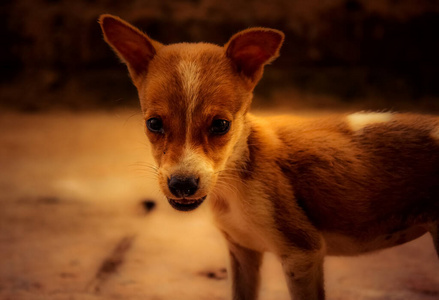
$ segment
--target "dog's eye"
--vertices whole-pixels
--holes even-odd
[[[162,120],[158,118],[149,118],[146,123],[148,130],[155,133],[164,133]]]
[[[230,127],[230,122],[226,120],[220,119],[214,119],[212,123],[210,128],[210,132],[213,134],[217,135],[221,135],[225,134],[229,131]]]

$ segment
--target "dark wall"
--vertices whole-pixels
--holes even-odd
[[[233,33],[251,26],[266,26],[280,29],[286,33],[286,41],[279,59],[269,67],[258,91],[262,95],[269,96],[272,91],[284,88],[292,88],[306,93],[332,95],[346,101],[374,97],[394,97],[414,102],[426,97],[439,98],[439,85],[435,83],[439,76],[439,42],[437,31],[439,27],[439,0],[338,0],[330,1],[308,0],[239,0],[231,1],[193,0],[128,0],[124,1],[110,0],[3,0],[0,5],[0,35],[2,42],[0,49],[0,105],[33,111],[58,106],[75,108],[106,107],[136,104],[134,89],[130,83],[124,66],[119,63],[102,39],[97,20],[100,13],[113,13],[139,26],[153,38],[165,43],[188,41],[207,41],[223,45]]]

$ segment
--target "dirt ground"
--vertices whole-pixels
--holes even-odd
[[[176,299],[180,300],[213,299],[228,299],[229,290],[225,268],[227,252],[222,238],[211,224],[209,215],[205,207],[188,214],[173,211],[156,188],[154,175],[148,170],[151,162],[140,116],[133,111],[70,113],[65,112],[34,114],[0,113],[0,300],[99,300],[103,299],[146,300]],[[429,236],[424,236],[408,244],[368,255],[346,258],[328,257],[325,264],[326,287],[329,300],[359,299],[364,300],[428,300],[439,299],[439,263]],[[260,299],[289,300],[280,265],[272,255],[267,255],[263,267],[263,281]]]

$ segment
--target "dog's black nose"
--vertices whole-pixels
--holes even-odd
[[[175,176],[171,176],[171,178],[168,178],[168,187],[172,194],[179,198],[188,197],[193,195],[197,191],[199,179],[194,177]]]

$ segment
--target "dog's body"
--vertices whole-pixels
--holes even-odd
[[[284,34],[275,30],[256,28],[237,33],[224,47],[207,44],[180,44],[165,46],[151,39],[132,26],[116,17],[103,15],[100,20],[106,40],[127,65],[132,79],[138,90],[149,138],[158,167],[159,184],[173,207],[185,211],[195,209],[207,198],[219,228],[227,239],[230,251],[233,288],[233,299],[256,299],[262,253],[267,251],[275,253],[281,260],[292,297],[303,300],[324,299],[322,263],[324,255],[353,255],[397,245],[414,239],[427,232],[431,233],[438,252],[439,192],[439,117],[386,113],[360,113],[316,120],[287,117],[259,118],[248,113],[254,87],[262,76],[263,67],[277,56]]]
[[[425,233],[433,222],[439,218],[439,186],[438,176],[439,156],[439,144],[431,134],[439,124],[439,118],[412,115],[384,113],[378,115],[385,120],[375,123],[376,113],[365,113],[321,120],[298,120],[278,117],[260,119],[249,115],[249,136],[244,139],[249,150],[241,154],[242,159],[229,171],[224,172],[224,184],[220,184],[211,197],[211,204],[218,219],[220,228],[233,238],[249,248],[278,253],[279,242],[271,241],[280,232],[287,237],[288,244],[295,244],[304,249],[319,247],[322,237],[326,245],[325,251],[332,255],[354,255],[407,242]],[[372,118],[361,129],[357,129],[354,118],[368,118]],[[404,155],[404,165],[400,160]]]

